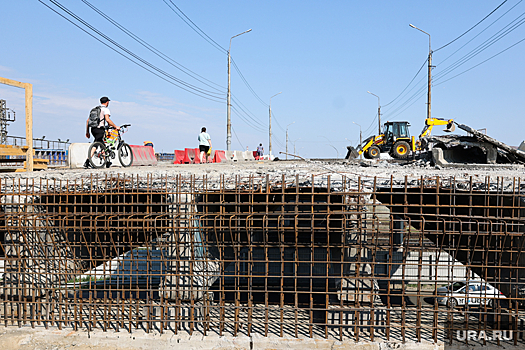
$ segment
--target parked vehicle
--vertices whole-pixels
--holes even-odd
[[[497,289],[485,282],[481,281],[475,281],[472,280],[468,281],[462,281],[453,283],[445,287],[441,287],[437,289],[437,301],[439,305],[445,305],[450,308],[454,308],[458,306],[471,305],[487,305],[487,307],[493,307],[495,304],[495,299],[506,299],[506,297]]]

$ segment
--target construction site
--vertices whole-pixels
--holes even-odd
[[[439,346],[456,344],[524,346],[525,292],[523,246],[524,188],[524,165],[481,165],[444,170],[420,161],[407,164],[378,159],[368,160],[224,162],[216,164],[180,165],[159,162],[158,166],[92,170],[60,168],[38,172],[6,173],[0,179],[2,210],[0,222],[1,319],[6,332],[31,328],[89,332],[126,333],[187,334],[189,338],[249,339],[249,348],[273,338],[377,343],[419,343]],[[498,289],[498,295],[465,291],[464,300],[439,304],[438,289],[456,283],[473,284],[476,280]]]
[[[132,124],[118,126],[109,120],[109,97],[102,97],[85,122],[87,140],[33,138],[33,84],[0,77],[0,84],[24,90],[24,113],[13,111],[7,97],[0,96],[0,348],[7,349],[274,349],[368,349],[372,350],[525,349],[525,174],[525,141],[512,146],[457,118],[436,118],[431,115],[432,51],[429,33],[410,25],[428,36],[429,56],[409,85],[426,65],[428,72],[426,115],[422,132],[416,134],[407,120],[381,120],[381,103],[377,96],[378,111],[370,126],[376,131],[363,139],[359,123],[359,140],[337,147],[314,129],[315,142],[298,132],[305,144],[329,143],[338,157],[305,157],[295,150],[288,151],[288,124],[285,130],[285,152],[272,152],[272,96],[268,105],[251,88],[235,63],[233,67],[268,112],[269,153],[257,139],[257,152],[248,148],[232,130],[241,151],[232,149],[230,72],[232,39],[253,29],[232,36],[228,51],[212,40],[173,3],[163,2],[201,37],[227,55],[228,88],[223,91],[205,83],[212,91],[197,89],[154,65],[109,38],[54,1],[38,1],[97,39],[65,15],[70,15],[112,44],[99,41],[155,76],[213,102],[227,103],[226,149],[214,148],[204,126],[198,136],[199,148],[193,148],[184,134],[201,122],[211,123],[218,109],[176,98],[141,87],[114,105],[135,116],[144,134],[169,138],[171,150],[156,152],[150,135],[141,145],[127,144],[122,136]],[[302,100],[314,100],[323,107],[321,115],[306,104],[296,110],[316,115],[310,129],[324,126],[331,135],[348,125],[343,96],[310,97],[303,93]],[[78,108],[77,103],[41,93],[40,107],[48,105],[47,116]],[[234,112],[262,134],[267,126],[234,99]],[[84,0],[81,1],[161,59],[167,57]],[[41,124],[46,130],[73,135],[73,126],[56,118]],[[320,59],[308,69],[293,66],[298,72],[310,71],[312,84],[320,91],[326,89],[314,74],[341,75],[316,72]],[[107,83],[114,64],[97,66],[95,83]],[[25,136],[12,136],[7,127],[16,121],[24,123]],[[405,111],[425,86],[396,108],[395,118]],[[170,59],[193,79],[209,81]],[[124,73],[141,84],[146,81],[130,70]],[[345,119],[332,123],[330,113],[341,113]],[[75,70],[89,72],[76,57]],[[453,97],[466,102],[468,89]],[[491,124],[508,115],[490,115]],[[326,67],[347,65],[326,60]],[[257,51],[272,51],[266,42]],[[486,122],[490,118],[476,115],[476,121]],[[358,122],[368,125],[368,118],[359,116]],[[382,36],[378,46],[392,40]],[[194,57],[211,60],[204,52]],[[72,74],[55,69],[53,75]],[[251,135],[238,128],[241,138]],[[140,22],[147,11],[141,5]],[[437,50],[455,42],[471,29]],[[357,75],[343,78],[353,83]],[[154,116],[168,114],[162,122]]]
[[[424,346],[430,349],[467,345],[504,347],[525,345],[525,256],[520,255],[524,246],[525,188],[525,144],[513,148],[477,130],[451,120],[427,119],[419,139],[410,135],[408,122],[387,122],[377,136],[368,137],[356,148],[349,146],[345,159],[311,160],[286,153],[296,160],[284,161],[276,157],[258,157],[250,152],[214,151],[212,156],[199,159],[197,149],[187,149],[151,158],[152,147],[132,145],[129,163],[124,163],[119,146],[118,163],[105,169],[81,169],[86,156],[94,166],[97,154],[89,143],[68,145],[60,160],[37,158],[47,151],[32,140],[31,85],[2,78],[4,83],[26,89],[26,136],[20,146],[7,144],[7,124],[15,119],[2,99],[0,106],[2,165],[0,179],[0,322],[4,325],[2,340],[7,347],[25,344],[36,349],[48,342],[64,345],[64,337],[50,341],[45,331],[75,333],[73,344],[85,344],[82,334],[131,334],[124,347],[137,348],[151,333],[163,337],[166,348],[182,341],[184,348],[200,348],[202,339],[221,342],[220,348],[271,348],[274,340],[303,347],[346,347],[358,344],[380,348],[384,344]],[[447,133],[458,127],[469,135],[431,136],[433,126],[444,126]],[[117,155],[105,158],[103,145],[100,168]],[[101,347],[114,346],[106,341]]]

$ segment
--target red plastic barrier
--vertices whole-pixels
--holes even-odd
[[[253,157],[256,159],[254,160],[259,160],[262,158],[258,156],[258,151],[253,151]]]
[[[185,151],[181,150],[175,150],[174,153],[174,163],[172,164],[183,164],[185,157]]]
[[[194,150],[195,154],[193,164],[200,164],[200,152],[199,148],[195,148]]]
[[[195,155],[194,153],[194,149],[187,148],[186,147],[184,151],[185,153],[184,158],[182,164],[193,164],[193,160]]]
[[[218,163],[222,162],[222,161],[226,160],[225,151],[221,150],[217,150],[215,151],[215,155],[213,161],[213,162]]]
[[[157,159],[155,155],[153,147],[146,146],[130,145],[133,155],[133,161],[132,166],[153,165],[157,165]]]

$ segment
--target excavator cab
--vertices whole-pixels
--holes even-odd
[[[384,139],[385,141],[382,147],[382,152],[388,152],[392,157],[401,159],[406,158],[409,156],[413,141],[410,136],[409,128],[410,126],[409,122],[405,121],[396,121],[392,122],[388,122],[384,124]]]
[[[407,122],[404,121],[400,122],[389,122],[385,123],[384,135],[385,135],[386,144],[392,145],[399,139],[410,139],[409,126],[411,125]],[[390,149],[385,149],[386,152]]]

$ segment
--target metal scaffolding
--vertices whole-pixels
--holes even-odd
[[[132,330],[137,328],[177,333],[181,331],[238,335],[268,335],[380,341],[461,341],[464,330],[503,335],[495,343],[524,344],[525,259],[521,254],[524,242],[525,188],[520,179],[488,178],[482,180],[446,178],[378,178],[319,175],[308,177],[221,177],[217,182],[204,177],[178,175],[173,177],[95,177],[70,181],[0,179],[0,321],[7,325],[55,326],[75,329]],[[463,295],[445,289],[453,284],[465,286]],[[478,344],[495,342],[477,337],[463,342]],[[499,293],[491,294],[491,286]]]
[[[15,113],[14,111],[10,111],[6,106],[6,101],[1,99],[0,100],[0,144],[7,144],[7,126],[9,122],[14,122],[15,120]]]

